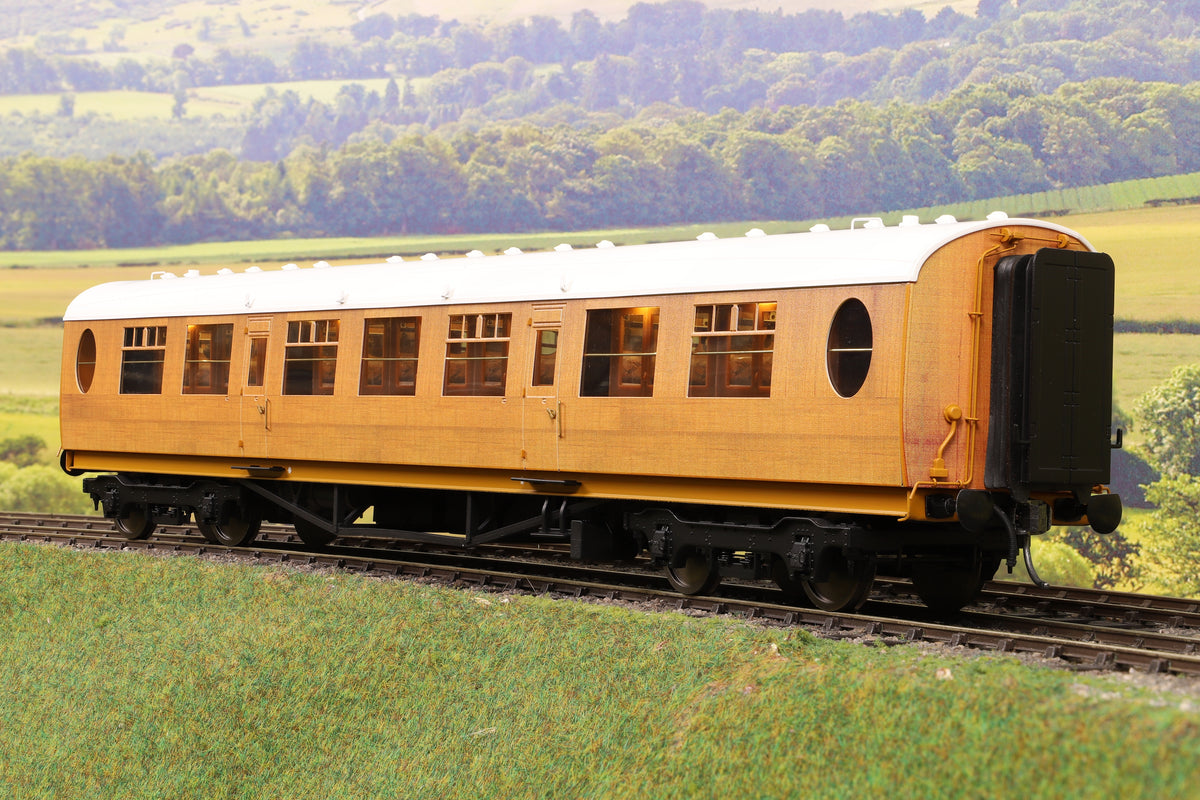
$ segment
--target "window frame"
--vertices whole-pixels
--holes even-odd
[[[840,303],[831,318],[826,345],[826,371],[831,388],[841,398],[848,399],[856,396],[869,378],[874,346],[874,322],[865,303],[859,297],[848,297]]]
[[[79,336],[76,352],[76,384],[81,394],[87,394],[94,383],[97,361],[97,342],[93,331],[90,327],[84,329]]]
[[[364,317],[362,351],[359,380],[359,396],[415,396],[419,367],[419,355],[422,317],[417,316]],[[380,333],[372,333],[372,326],[382,326]],[[372,352],[377,344],[378,352]]]
[[[696,305],[691,344],[688,384],[688,397],[742,397],[769,398],[771,393],[777,301],[739,301],[730,303],[709,303]]]
[[[653,393],[661,313],[660,306],[636,306],[587,309],[580,384],[580,397],[652,397]]]
[[[511,346],[512,312],[465,312],[449,315],[443,375],[443,396],[506,396],[508,365]]]
[[[162,394],[162,385],[166,358],[167,326],[143,324],[123,327],[122,359],[119,394],[132,395],[145,395]]]
[[[289,320],[287,325],[281,394],[287,396],[327,396],[335,393],[340,331],[340,318],[307,318],[299,320]]]
[[[230,323],[188,323],[186,332],[181,394],[228,395],[230,372],[232,361],[234,325]]]

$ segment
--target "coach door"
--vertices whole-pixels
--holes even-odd
[[[558,446],[563,434],[562,404],[559,398],[558,376],[559,368],[558,350],[563,311],[563,304],[535,304],[529,332],[531,357],[526,374],[523,421],[523,467],[532,470],[558,470]]]
[[[271,323],[271,317],[247,319],[244,338],[245,354],[241,404],[241,440],[242,454],[247,457],[264,457],[268,455],[267,443],[272,421],[271,399],[267,396],[265,383],[268,346]]]

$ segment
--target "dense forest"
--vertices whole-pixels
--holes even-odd
[[[577,228],[748,219],[794,219],[885,210],[1200,170],[1200,0],[982,0],[971,17],[947,7],[928,17],[911,10],[891,15],[710,10],[692,0],[636,5],[618,22],[581,10],[566,25],[548,16],[488,27],[425,16],[369,15],[353,26],[353,44],[307,39],[278,61],[246,49],[199,59],[182,49],[168,64],[57,54],[46,48],[0,51],[0,93],[60,93],[56,115],[7,115],[0,133],[0,245],[9,249],[115,246],[254,237]],[[198,86],[319,79],[390,78],[383,93],[348,83],[329,104],[280,88],[266,89],[247,114],[234,118],[188,116],[188,90]],[[70,93],[121,88],[172,92],[176,119],[131,121],[74,113]]]

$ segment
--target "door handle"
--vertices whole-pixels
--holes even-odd
[[[263,418],[264,426],[267,431],[271,431],[270,414],[271,403],[269,398],[263,398],[262,404],[255,403],[258,411]]]

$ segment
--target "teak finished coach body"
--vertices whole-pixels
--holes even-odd
[[[63,465],[68,471],[113,473],[87,479],[84,487],[129,536],[147,536],[157,519],[194,517],[206,537],[228,543],[249,541],[262,519],[292,522],[308,543],[325,544],[372,508],[373,532],[472,545],[514,536],[569,540],[577,558],[615,558],[646,550],[684,593],[710,590],[722,576],[772,577],[787,591],[832,609],[860,604],[877,567],[909,575],[928,604],[947,609],[967,603],[1000,562],[1053,524],[1087,524],[1107,533],[1120,519],[1120,501],[1102,488],[1109,478],[1113,280],[1112,261],[1065,227],[1002,217],[985,222],[895,226],[730,239],[353,266],[174,276],[102,285],[82,293],[66,311],[61,389]]]

